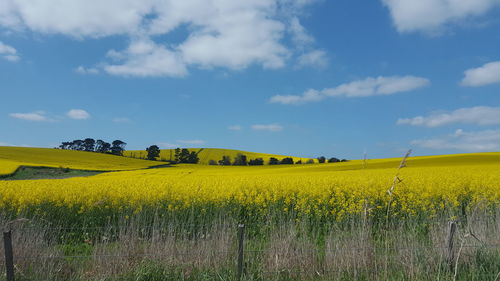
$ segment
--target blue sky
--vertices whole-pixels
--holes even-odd
[[[30,4],[20,0],[4,0],[0,7],[0,145],[19,145],[53,147],[62,141],[90,137],[107,140],[121,139],[128,143],[127,149],[143,149],[152,143],[165,147],[215,147],[310,157],[322,155],[354,159],[363,157],[364,150],[371,158],[400,156],[409,148],[422,155],[500,150],[500,2],[496,0],[428,0],[422,1],[400,0],[363,1],[359,0],[269,0],[247,1],[215,0],[145,0],[72,1],[42,0]]]

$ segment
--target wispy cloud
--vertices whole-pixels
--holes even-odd
[[[203,140],[178,140],[174,143],[170,142],[158,142],[157,145],[161,148],[167,149],[176,148],[198,146],[203,145],[207,142]]]
[[[232,126],[228,126],[227,129],[230,130],[234,131],[238,131],[242,130],[242,127],[239,125],[230,125]]]
[[[51,121],[53,120],[47,117],[45,112],[43,111],[34,111],[36,112],[24,113],[13,113],[9,114],[10,117],[23,120],[39,122],[44,122]]]
[[[284,128],[284,127],[278,124],[274,123],[272,124],[256,124],[251,126],[252,130],[263,131],[278,132],[283,130]]]
[[[459,129],[452,134],[425,139],[416,140],[412,141],[412,144],[420,147],[439,150],[449,149],[470,152],[479,152],[496,151],[500,150],[500,129],[468,132]]]
[[[407,125],[431,127],[436,127],[456,123],[482,125],[496,125],[500,124],[500,107],[476,106],[477,107],[462,108],[449,112],[444,112],[434,113],[428,116],[419,116],[411,118],[400,118],[397,122],[398,125]]]
[[[299,68],[303,67],[310,66],[321,68],[326,68],[324,67],[328,66],[329,60],[328,56],[326,52],[322,50],[312,50],[314,51],[307,52],[300,55],[297,59]]]
[[[178,143],[190,145],[202,145],[206,143],[204,140],[177,140]]]
[[[163,142],[158,143],[156,144],[161,148],[166,149],[170,149],[180,147],[180,145],[178,144],[169,143]]]
[[[67,112],[66,116],[72,119],[79,120],[85,120],[90,118],[91,116],[86,110],[80,109],[72,109]]]
[[[493,62],[487,63],[480,67],[476,68],[472,68],[465,71],[463,80],[461,81],[461,85],[466,86],[475,87],[487,85],[489,84],[500,83],[500,61]]]
[[[349,83],[342,84],[336,87],[319,90],[310,89],[300,95],[278,95],[274,96],[270,99],[270,103],[292,104],[296,105],[311,102],[315,102],[323,100],[328,97],[345,97],[349,98],[374,96],[383,95],[390,95],[410,91],[427,86],[431,83],[428,79],[414,76],[390,76],[388,77],[380,76],[375,78],[369,77],[362,80],[353,81]]]
[[[97,74],[99,73],[99,69],[91,67],[92,68],[87,68],[82,66],[78,66],[74,71],[77,73],[82,74]]]
[[[6,60],[13,62],[16,62],[20,60],[20,58],[15,48],[0,41],[0,57],[1,57]]]

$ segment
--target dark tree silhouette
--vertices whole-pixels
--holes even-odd
[[[208,164],[211,165],[218,165],[217,161],[213,160],[209,160]]]
[[[156,145],[152,145],[147,148],[146,147],[147,155],[147,159],[150,160],[156,160],[156,158],[160,156],[160,150],[158,146]]]
[[[61,149],[66,149],[66,150],[71,148],[72,142],[62,142],[62,144],[58,147]]]
[[[248,162],[248,165],[264,165],[264,160],[261,158],[255,158],[257,159],[253,159]]]
[[[273,157],[272,156],[269,160],[269,165],[276,165],[280,163],[278,159]]]
[[[193,151],[189,153],[188,158],[186,163],[198,164],[197,163],[199,162],[199,158],[197,153],[194,151]]]
[[[247,158],[247,156],[242,154],[238,153],[234,160],[233,165],[238,166],[244,166],[248,165]]]
[[[295,163],[296,164],[302,164],[302,160],[300,160]]]
[[[280,162],[280,164],[294,164],[293,158],[289,157],[285,157],[287,158],[283,158]]]
[[[110,149],[111,150],[111,154],[121,156],[123,155],[123,153],[125,150],[126,143],[120,140],[114,140]]]
[[[174,160],[177,164],[178,163],[180,162],[180,158],[181,150],[180,148],[177,148],[175,149]]]
[[[314,160],[313,159],[309,159],[306,163],[307,164],[314,164]]]
[[[94,151],[96,142],[94,139],[90,138],[85,138],[87,139],[83,140],[83,150],[89,152]]]
[[[328,163],[336,163],[341,161],[337,158],[333,157],[329,159],[328,158]]]
[[[229,156],[223,156],[221,160],[218,161],[219,165],[231,165],[231,160]]]
[[[83,141],[78,139],[79,140],[73,140],[70,145],[70,149],[72,150],[76,150],[80,151],[83,150]]]
[[[190,153],[188,149],[184,148],[182,148],[179,157],[179,163],[189,163],[189,159]]]
[[[325,163],[326,162],[326,158],[323,156],[317,158],[319,163]]]

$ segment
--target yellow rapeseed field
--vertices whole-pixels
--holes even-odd
[[[221,160],[223,156],[229,156],[233,161],[237,155],[240,154],[246,155],[248,160],[258,158],[262,158],[266,164],[268,163],[270,158],[273,157],[280,160],[286,157],[290,157],[294,159],[294,163],[300,160],[303,162],[310,160],[310,158],[305,158],[273,154],[251,152],[245,151],[228,149],[212,148],[191,148],[187,149],[191,152],[193,151],[198,153],[199,160],[199,164],[208,165],[210,160],[217,161]],[[171,161],[175,159],[175,149],[161,149],[160,156],[158,160],[169,160]],[[128,157],[145,159],[148,153],[144,150],[132,150],[130,151],[126,151],[124,155]],[[316,158],[311,160],[317,162]]]
[[[15,210],[20,213],[26,210],[34,210],[38,206],[57,208],[63,207],[72,209],[83,214],[97,209],[117,212],[140,212],[145,208],[153,208],[167,212],[191,209],[201,213],[216,209],[232,211],[243,207],[262,214],[273,212],[293,213],[300,216],[328,217],[339,221],[351,215],[383,213],[389,201],[393,215],[430,217],[445,213],[452,215],[456,211],[477,206],[481,208],[495,210],[500,206],[500,153],[469,154],[410,158],[406,167],[400,171],[400,177],[403,181],[397,185],[391,198],[387,192],[393,181],[400,159],[367,160],[366,166],[359,160],[342,163],[303,165],[254,166],[248,167],[192,165],[187,164],[164,168],[106,173],[91,177],[49,180],[0,181],[0,209]],[[46,208],[36,212],[47,212]]]
[[[141,169],[161,164],[157,162],[142,160],[98,153],[42,148],[10,147],[4,147],[0,146],[0,175],[9,174],[13,172],[20,166],[30,166],[59,167],[83,170],[92,170],[107,171],[126,170]]]

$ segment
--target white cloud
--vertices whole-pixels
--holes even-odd
[[[190,145],[202,145],[206,143],[204,140],[177,140],[178,143]]]
[[[6,60],[13,62],[19,61],[20,59],[15,48],[0,41],[0,57]]]
[[[284,129],[283,126],[273,123],[275,124],[256,124],[251,126],[252,129],[254,130],[263,131],[278,132],[283,130]]]
[[[168,143],[164,142],[159,142],[161,143],[157,143],[157,144],[160,148],[167,149],[176,148],[181,146],[177,144]]]
[[[494,7],[500,4],[499,0],[408,0],[382,0],[383,4],[388,7],[395,26],[399,32],[411,32],[420,31],[430,33],[440,32],[446,25],[456,23],[476,17],[481,16]]]
[[[291,104],[302,104],[308,102],[315,102],[320,101],[328,97],[364,97],[380,95],[390,95],[403,92],[411,91],[429,85],[429,80],[425,78],[410,76],[392,76],[388,77],[380,76],[376,78],[370,77],[365,79],[343,84],[333,88],[328,88],[321,90],[317,90],[311,89],[305,92],[301,95],[279,95],[273,96],[270,100],[271,103]]]
[[[428,116],[419,116],[412,118],[400,118],[397,122],[398,125],[407,125],[431,127],[436,127],[455,123],[483,125],[496,125],[500,124],[500,107],[476,106],[477,107],[461,108],[450,112],[434,113]]]
[[[232,126],[228,126],[228,130],[237,131],[243,130],[241,129],[243,128],[239,125],[230,125]]]
[[[34,111],[36,112],[26,113],[12,113],[8,115],[13,118],[25,120],[30,121],[42,122],[47,121],[51,121],[51,119],[47,117],[45,112],[43,111]]]
[[[107,72],[114,75],[129,76],[137,76],[141,77],[152,76],[160,76],[181,77],[187,75],[187,71],[186,66],[179,54],[171,50],[168,50],[165,46],[159,45],[148,39],[139,39],[133,41],[125,51],[119,52],[112,50],[108,52],[108,56],[113,58],[121,63],[106,65],[104,68]]]
[[[301,24],[299,19],[297,17],[293,17],[290,22],[289,28],[290,32],[292,35],[292,39],[299,47],[306,46],[315,42],[314,38],[309,34],[307,32],[303,25]]]
[[[89,113],[86,111],[82,109],[72,109],[68,111],[66,115],[70,118],[72,119],[79,120],[85,120],[90,118],[91,117]]]
[[[209,68],[220,67],[238,70],[257,65],[267,68],[279,68],[284,66],[290,57],[303,52],[314,40],[300,23],[299,18],[305,7],[315,1],[303,0],[266,0],[244,1],[222,0],[146,0],[142,1],[130,0],[75,0],[71,1],[49,0],[26,1],[22,0],[3,0],[0,5],[0,27],[17,32],[22,30],[45,34],[59,34],[80,39],[124,35],[130,37],[130,45],[124,50],[113,50],[108,53],[120,59],[116,62],[103,63],[105,71],[113,75],[130,76],[156,76],[181,77],[187,75],[189,67]],[[165,35],[178,30],[187,31],[187,35],[183,41],[169,41]],[[288,46],[283,42],[293,41],[295,46]],[[85,68],[81,70],[86,73]]]
[[[466,132],[460,129],[453,134],[427,139],[416,140],[412,141],[412,144],[420,147],[432,149],[450,149],[471,152],[479,152],[496,151],[500,150],[500,129],[470,132]]]
[[[74,71],[77,73],[82,74],[98,74],[99,72],[100,71],[96,68],[87,68],[82,66],[78,66]]]
[[[464,77],[461,83],[464,86],[470,86],[474,87],[487,85],[489,84],[500,83],[500,61],[493,62],[487,63],[482,66],[477,68],[473,68],[469,69],[464,72]]]
[[[299,67],[310,66],[316,66],[322,68],[326,67],[328,64],[329,59],[325,51],[319,50],[314,50],[303,54],[298,57],[298,65]]]

